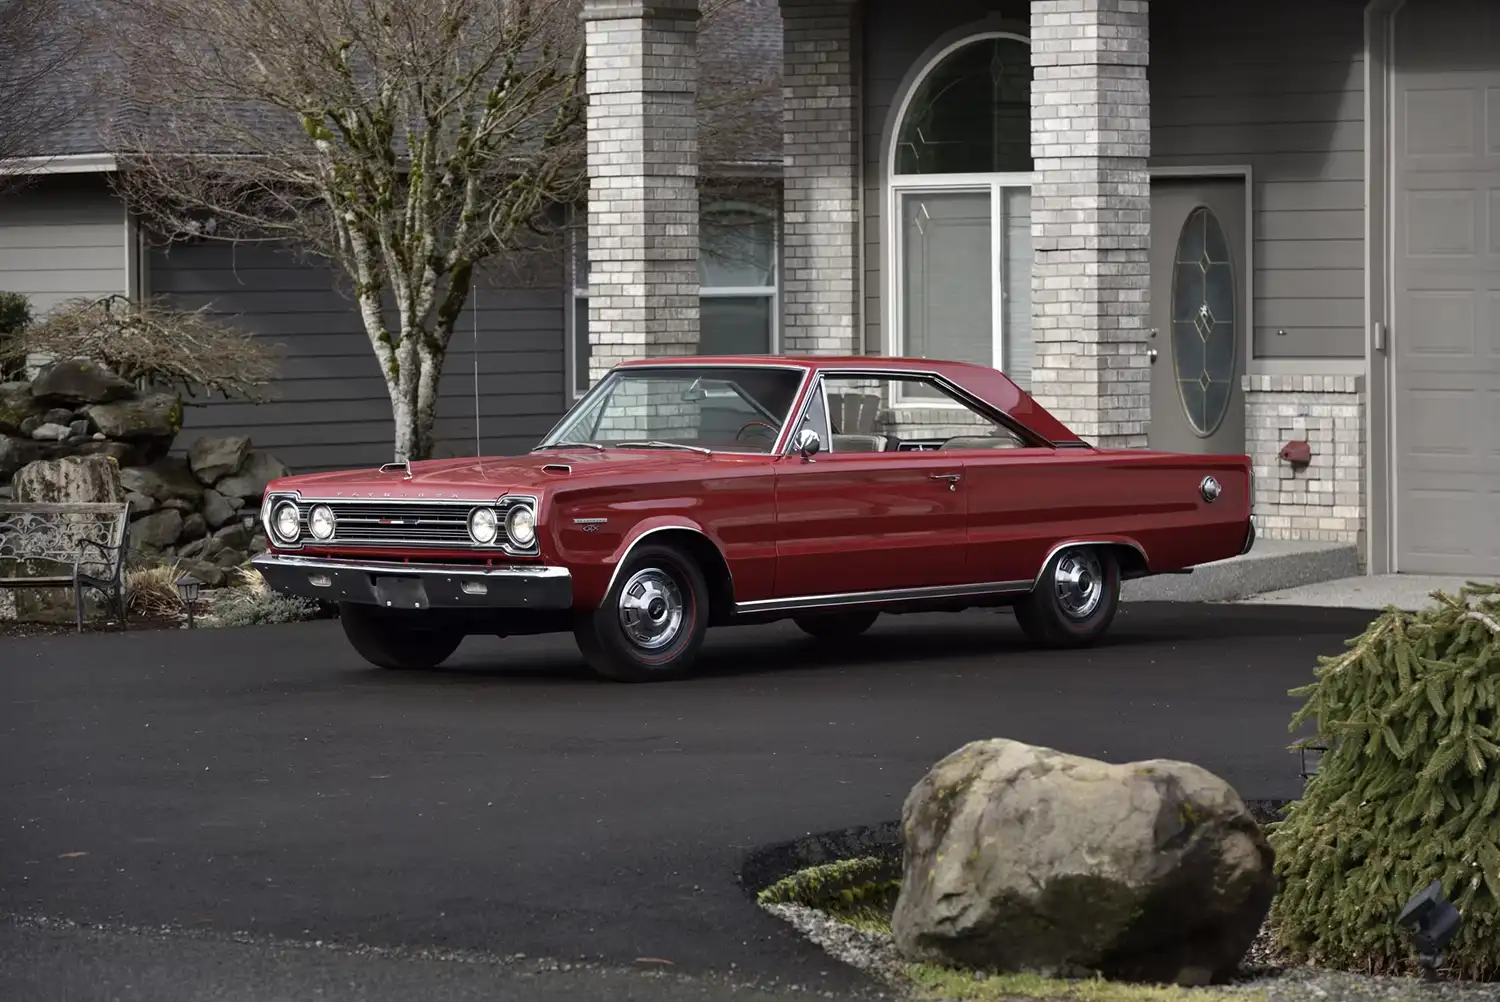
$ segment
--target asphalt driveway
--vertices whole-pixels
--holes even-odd
[[[277,939],[537,957],[854,990],[862,983],[756,909],[735,878],[747,850],[804,834],[896,818],[909,787],[940,757],[972,738],[1005,736],[1117,761],[1160,756],[1187,758],[1223,775],[1248,798],[1292,797],[1301,787],[1286,725],[1297,704],[1286,690],[1310,679],[1317,654],[1337,652],[1371,614],[1344,609],[1126,604],[1106,645],[1082,653],[1027,650],[1011,616],[997,612],[885,618],[859,643],[829,653],[786,624],[711,633],[704,679],[636,687],[598,682],[586,671],[570,637],[468,641],[444,672],[407,676],[367,668],[331,622],[255,629],[0,639],[0,915],[0,995],[14,999],[90,957],[77,997],[124,998],[145,976],[124,945],[99,940],[157,926],[179,937],[180,976],[228,960],[193,960],[205,937],[248,933],[240,948]],[[57,920],[98,924],[87,945]]]

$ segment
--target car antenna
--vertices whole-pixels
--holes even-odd
[[[475,434],[476,460],[482,456],[480,425],[479,359],[479,334],[478,315],[479,311],[478,300],[477,279],[471,279],[471,294],[473,329],[473,370]]]

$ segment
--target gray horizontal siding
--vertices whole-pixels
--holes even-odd
[[[1160,166],[1251,165],[1254,178],[1252,232],[1255,276],[1254,343],[1257,357],[1359,357],[1363,355],[1364,185],[1363,0],[1327,0],[1318,4],[1287,0],[1209,4],[1172,0],[1151,5],[1152,164]]]
[[[152,249],[147,280],[151,292],[190,309],[203,306],[277,347],[282,362],[273,402],[262,404],[217,400],[188,409],[179,449],[205,434],[249,434],[257,448],[268,450],[298,472],[365,466],[390,461],[393,430],[386,388],[354,304],[328,267],[267,247],[202,243]],[[475,362],[479,380],[478,416],[483,453],[492,455],[525,451],[552,426],[564,409],[563,296],[559,278],[522,285],[507,272],[507,288],[488,276],[479,281],[476,353],[474,305],[467,307],[452,341],[441,385],[437,432],[439,456],[475,455]]]
[[[127,292],[126,229],[124,210],[102,176],[50,176],[0,197],[0,290],[20,293],[30,297],[34,313],[39,315],[74,297],[94,298]]]

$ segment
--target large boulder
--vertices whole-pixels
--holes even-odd
[[[183,534],[185,520],[180,512],[174,509],[164,509],[137,519],[132,522],[130,528],[130,547],[135,550],[148,552],[159,552],[177,543]]]
[[[202,513],[209,529],[217,529],[228,524],[234,520],[238,513],[238,509],[215,490],[205,490],[203,496]]]
[[[39,416],[43,408],[37,400],[32,396],[30,384],[23,382],[0,383],[0,433],[14,434],[20,432],[23,424],[27,419]]]
[[[904,875],[892,924],[897,946],[909,959],[1008,972],[1184,984],[1219,983],[1235,972],[1263,923],[1274,893],[1273,853],[1242,800],[1223,780],[1188,762],[1153,761],[1114,765],[1003,739],[971,743],[939,762],[911,791],[903,807]]]
[[[250,438],[242,436],[210,437],[206,436],[196,440],[188,450],[188,459],[193,473],[203,484],[211,486],[223,478],[239,473],[245,464],[250,452]]]
[[[6,481],[21,468],[41,458],[41,451],[38,445],[28,438],[18,438],[0,433],[0,481]]]
[[[103,404],[129,399],[135,395],[135,387],[130,383],[92,360],[68,359],[51,364],[41,371],[31,385],[31,393],[36,398],[47,403],[72,405]]]
[[[131,441],[146,439],[172,439],[180,429],[182,421],[182,404],[178,397],[168,394],[155,394],[143,398],[89,406],[83,412],[107,438]]]
[[[184,502],[184,505],[169,505],[175,507],[195,508],[202,500],[204,489],[198,482],[184,460],[174,457],[166,457],[144,467],[130,467],[121,471],[121,480],[127,490],[153,498],[166,507],[169,502]]]
[[[120,469],[111,458],[100,456],[74,456],[34,462],[19,470],[13,478],[12,487],[15,501],[29,503],[123,502],[125,493],[120,480]]]
[[[235,475],[218,482],[215,488],[222,497],[246,499],[258,507],[269,482],[289,474],[287,468],[274,457],[259,451],[250,453],[241,470]]]

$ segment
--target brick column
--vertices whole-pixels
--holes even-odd
[[[1032,149],[1035,162],[1031,212],[1035,260],[1033,276],[1034,395],[1081,436],[1104,447],[1144,447],[1150,412],[1150,376],[1146,341],[1150,318],[1149,297],[1150,185],[1147,169],[1150,139],[1149,94],[1146,75],[1149,51],[1147,0],[1032,0]]]
[[[590,180],[588,215],[590,380],[594,381],[619,360],[697,352],[699,327],[697,255],[699,225],[696,33],[699,12],[696,0],[585,0],[588,172]]]
[[[858,222],[860,178],[857,95],[853,58],[852,0],[781,0],[784,36],[783,61],[784,181],[783,247],[783,350],[788,353],[862,353],[863,341],[858,326]]]

